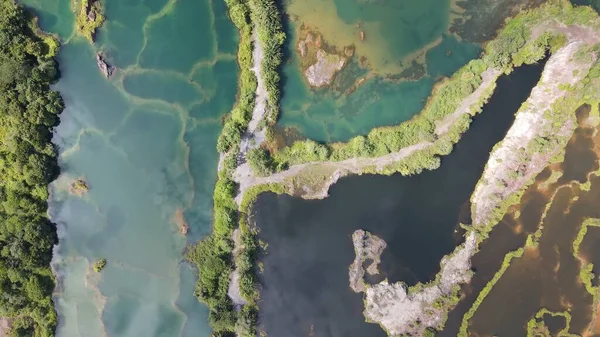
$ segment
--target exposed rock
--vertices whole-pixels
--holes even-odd
[[[96,54],[97,65],[100,70],[104,75],[108,79],[113,73],[115,69],[114,66],[111,65],[107,63],[102,54],[98,53],[99,54]]]
[[[304,73],[310,85],[316,87],[320,87],[331,84],[335,74],[343,68],[346,62],[344,57],[334,54],[329,54],[320,48],[317,52],[317,62],[314,64],[308,67]]]
[[[350,286],[355,293],[364,292],[366,287],[364,279],[365,272],[374,276],[379,274],[378,265],[380,262],[380,257],[387,245],[385,241],[377,236],[363,230],[358,230],[353,233],[352,238],[353,243],[356,256],[349,269],[349,276]],[[368,267],[364,268],[364,263],[368,261],[370,262]]]
[[[73,181],[69,187],[69,193],[81,197],[87,193],[89,189],[89,187],[85,180],[82,178],[78,178]]]
[[[585,43],[583,38],[568,36],[573,42],[568,43],[550,57],[546,64],[539,83],[531,92],[530,96],[517,113],[515,120],[502,142],[492,151],[481,178],[477,185],[471,198],[473,222],[473,226],[484,226],[493,219],[495,209],[500,207],[502,203],[527,185],[529,181],[545,168],[553,156],[562,150],[564,142],[568,139],[575,129],[574,120],[567,119],[566,123],[557,123],[546,117],[552,109],[555,102],[570,93],[564,89],[568,85],[573,85],[582,80],[596,60],[595,54],[589,61],[577,61],[577,53]],[[553,145],[540,152],[529,153],[526,148],[539,139],[549,140]],[[596,37],[591,43],[597,43],[600,39]]]
[[[391,284],[385,281],[366,289],[365,306],[364,314],[368,321],[378,323],[387,331],[390,336],[404,335],[415,336],[422,336],[427,328],[438,328],[445,320],[445,313],[448,309],[439,302],[452,293],[454,288],[463,283],[469,282],[472,276],[470,260],[476,249],[477,241],[475,234],[471,232],[463,246],[458,247],[452,255],[444,258],[441,263],[441,270],[436,281],[420,287],[415,290],[409,291],[404,283],[400,282]]]
[[[90,22],[94,22],[96,19],[96,13],[93,11],[89,11],[87,15],[88,19]]]

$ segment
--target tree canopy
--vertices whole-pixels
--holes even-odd
[[[58,116],[63,109],[63,102],[59,93],[50,89],[50,85],[58,78],[57,64],[54,59],[57,43],[54,38],[41,33],[32,17],[24,8],[10,0],[0,0],[0,316],[14,318],[12,332],[13,336],[53,336],[56,325],[56,316],[52,300],[54,277],[50,267],[53,246],[57,241],[56,228],[47,215],[48,184],[58,175],[57,156],[56,151],[51,142],[52,129],[59,121]]]

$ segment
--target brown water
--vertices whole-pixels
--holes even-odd
[[[579,279],[580,263],[572,254],[572,243],[585,217],[600,217],[600,178],[592,175],[590,192],[583,191],[574,181],[584,183],[590,173],[598,170],[598,157],[594,149],[594,129],[590,127],[579,127],[567,146],[564,162],[547,169],[538,176],[535,183],[527,190],[520,205],[513,208],[493,231],[479,253],[474,257],[473,264],[477,272],[470,287],[471,291],[450,315],[447,325],[441,336],[456,336],[462,317],[472,304],[477,295],[500,267],[503,255],[524,245],[526,234],[534,232],[540,223],[543,227],[541,239],[537,248],[527,248],[522,258],[515,259],[481,305],[469,323],[470,336],[526,336],[526,323],[543,307],[553,311],[569,311],[572,317],[569,333],[583,334],[592,320],[592,297],[586,290]],[[590,262],[600,261],[600,249],[593,247],[600,239],[600,230],[591,228],[582,245],[582,251]],[[550,330],[555,333],[564,327],[566,321],[561,318],[545,318]],[[562,177],[544,189],[541,184],[551,177],[552,169],[563,173]],[[585,121],[589,110],[587,106],[578,111],[579,121]]]

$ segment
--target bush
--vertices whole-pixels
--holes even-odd
[[[246,159],[253,170],[257,175],[264,176],[271,174],[275,171],[274,163],[266,150],[262,148],[256,148],[248,151],[246,155]]]

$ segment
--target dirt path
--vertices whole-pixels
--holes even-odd
[[[254,28],[253,35],[253,51],[252,53],[253,65],[251,69],[254,73],[257,79],[257,85],[255,97],[255,105],[252,113],[252,117],[248,125],[247,131],[243,134],[240,145],[240,158],[244,161],[246,153],[251,149],[256,148],[265,140],[265,133],[264,128],[260,128],[261,123],[266,117],[268,92],[265,86],[264,80],[262,76],[262,63],[264,56],[264,52],[256,28]]]
[[[484,91],[494,84],[501,73],[500,70],[493,68],[489,68],[481,74],[482,82],[478,88],[470,95],[464,99],[458,108],[451,114],[447,116],[436,124],[436,129],[435,131],[438,136],[445,134],[459,117],[464,114],[469,113],[472,105],[478,102]]]
[[[242,197],[247,189],[257,185],[275,183],[281,183],[308,170],[319,168],[331,170],[333,173],[326,183],[322,185],[323,190],[315,191],[302,196],[306,198],[323,198],[327,196],[327,192],[330,186],[337,182],[338,179],[349,174],[360,174],[368,167],[375,167],[378,172],[383,171],[386,166],[396,163],[408,157],[416,152],[432,145],[432,142],[422,142],[383,156],[371,158],[364,157],[335,162],[331,161],[323,162],[313,162],[294,165],[284,171],[276,173],[266,177],[262,177],[256,176],[247,162],[239,165],[234,174],[234,180],[239,183],[239,193],[236,199],[239,205]],[[477,103],[488,88],[493,85],[500,74],[499,70],[491,68],[482,73],[482,83],[472,94],[465,98],[458,108],[451,114],[444,118],[437,126],[435,132],[438,137],[442,136],[447,133],[456,120],[464,114],[469,113],[473,104]]]
[[[12,318],[0,317],[0,337],[6,337],[10,336],[10,331],[12,323]]]

